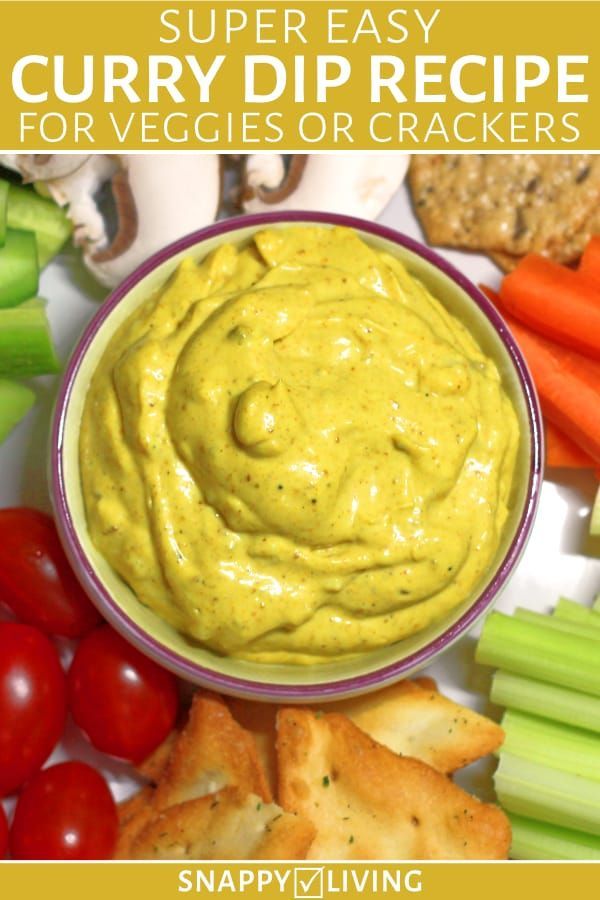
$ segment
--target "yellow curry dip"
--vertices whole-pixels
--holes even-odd
[[[516,417],[495,366],[467,331],[393,256],[371,249],[350,229],[301,226],[261,231],[247,247],[223,245],[199,264],[186,259],[162,290],[139,307],[112,338],[93,377],[85,405],[80,442],[81,476],[89,529],[95,545],[144,603],[182,632],[217,652],[267,662],[304,662],[334,658],[387,645],[425,628],[468,597],[494,558],[506,518],[519,435]]]

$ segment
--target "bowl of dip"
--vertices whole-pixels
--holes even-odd
[[[231,218],[177,241],[148,260],[109,297],[88,326],[70,360],[58,397],[52,431],[51,485],[58,530],[76,574],[104,617],[139,649],[181,677],[215,691],[254,699],[305,702],[338,698],[372,690],[419,670],[471,628],[496,599],[518,562],[532,528],[540,492],[543,452],[541,422],[534,386],[520,351],[494,306],[461,273],[429,249],[385,226],[337,215],[291,212]]]

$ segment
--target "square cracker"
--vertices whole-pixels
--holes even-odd
[[[308,710],[289,708],[278,712],[279,800],[284,809],[298,814],[312,822],[317,832],[307,857],[314,859],[505,859],[510,845],[510,825],[502,811],[469,795],[443,775],[419,760],[399,756],[371,739],[343,715],[332,713],[319,717]]]
[[[597,216],[600,202],[600,157],[590,154],[548,155],[522,154],[437,154],[413,156],[409,173],[409,179],[415,210],[431,243],[483,251],[499,252],[504,260],[531,252],[544,253],[564,263],[581,252],[581,240],[574,241],[573,236],[581,231],[592,216]]]
[[[159,814],[132,842],[131,859],[304,859],[314,836],[314,828],[308,821],[286,812],[274,803],[265,803],[255,794],[243,794],[238,789],[229,787],[204,797],[190,800],[172,807]]]

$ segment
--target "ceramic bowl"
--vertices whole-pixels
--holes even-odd
[[[495,601],[518,563],[532,527],[540,492],[543,454],[541,420],[534,385],[517,345],[496,309],[466,277],[428,248],[385,226],[337,215],[291,212],[239,217],[220,222],[177,241],[149,259],[115,290],[88,325],[70,360],[59,392],[53,425],[51,455],[51,484],[57,525],[68,556],[81,583],[104,617],[128,640],[146,654],[184,679],[219,692],[255,699],[294,702],[326,701],[370,691],[420,670],[468,631]],[[510,513],[496,557],[474,592],[442,620],[410,638],[344,661],[306,666],[261,664],[219,656],[190,642],[137,600],[134,594],[96,550],[87,530],[80,480],[78,450],[81,417],[89,381],[114,330],[167,279],[185,256],[201,259],[222,242],[243,243],[264,226],[282,228],[294,223],[313,223],[353,227],[367,244],[396,255],[476,337],[485,353],[495,360],[519,418],[521,437]]]

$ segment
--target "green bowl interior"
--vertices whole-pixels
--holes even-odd
[[[521,437],[516,467],[511,510],[496,557],[487,574],[470,595],[444,619],[416,635],[381,649],[338,662],[306,666],[260,664],[219,656],[190,642],[150,610],[142,606],[132,592],[94,547],[87,528],[80,479],[78,446],[81,418],[87,390],[92,375],[116,328],[152,293],[162,285],[184,257],[202,258],[216,246],[224,242],[244,243],[259,229],[254,226],[240,228],[225,235],[209,239],[172,257],[150,273],[132,289],[102,324],[80,364],[66,412],[63,445],[63,466],[66,497],[72,520],[82,547],[103,586],[127,616],[159,643],[188,660],[221,674],[267,684],[298,685],[308,682],[317,685],[367,674],[398,661],[429,644],[460,619],[493,578],[513,539],[526,503],[531,453],[531,435],[525,398],[511,358],[491,323],[463,289],[442,272],[417,255],[389,240],[359,231],[365,243],[395,255],[406,265],[411,273],[422,281],[450,312],[462,321],[477,339],[485,353],[495,360],[518,415]],[[284,222],[269,227],[287,227]]]

